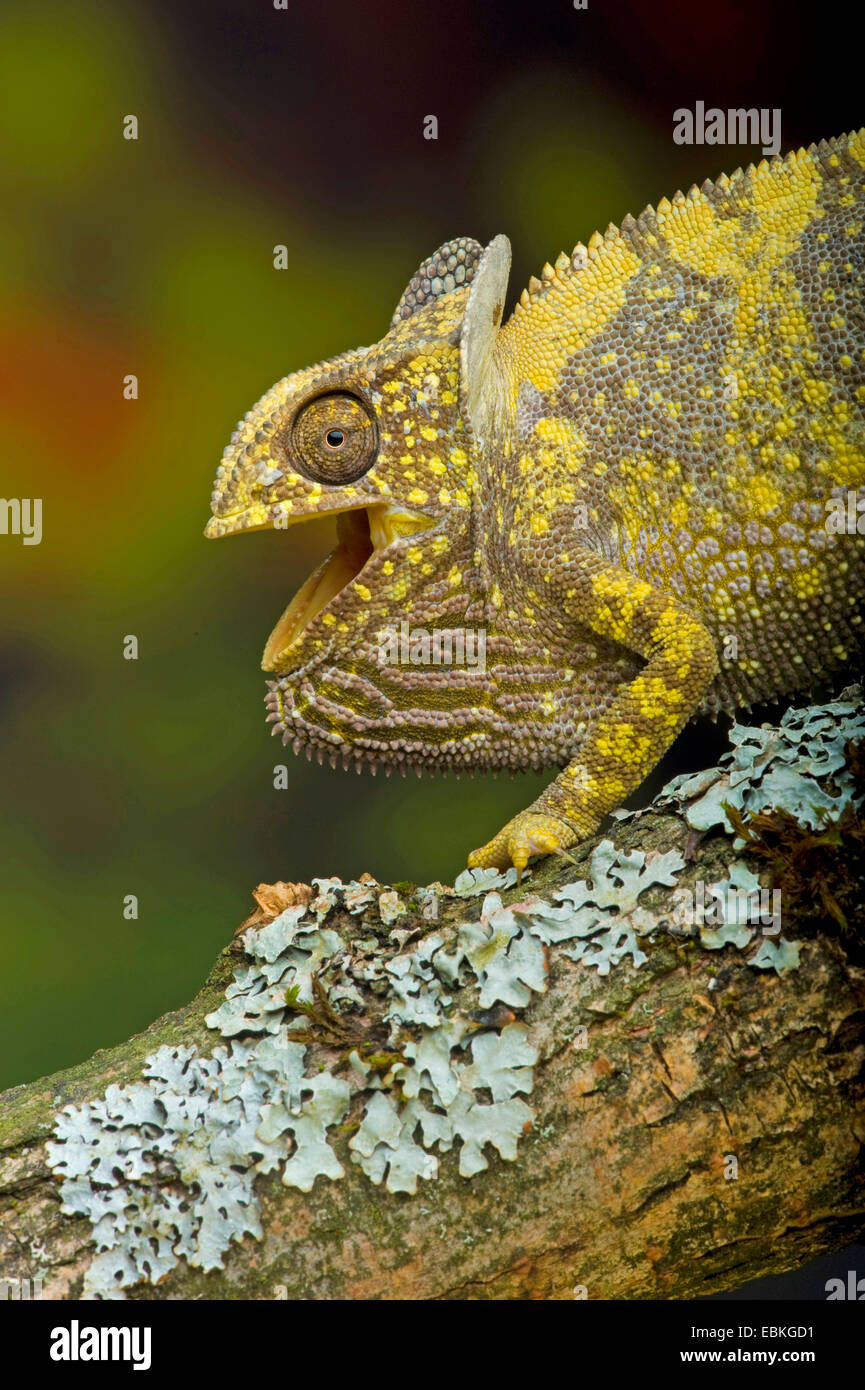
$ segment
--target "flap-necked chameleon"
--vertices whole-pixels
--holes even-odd
[[[288,743],[347,766],[453,769],[563,769],[538,799],[468,859],[472,866],[525,864],[532,855],[565,849],[590,832],[639,784],[690,717],[806,689],[862,651],[865,518],[857,506],[865,487],[865,231],[865,130],[679,192],[544,266],[502,324],[511,248],[503,235],[485,247],[465,236],[443,244],[412,276],[382,340],[287,376],[271,388],[238,425],[216,475],[208,537],[286,526],[331,513],[339,544],[288,605],[266,644],[268,718]],[[486,662],[460,665],[393,657],[393,629],[414,633],[466,629],[486,637]]]

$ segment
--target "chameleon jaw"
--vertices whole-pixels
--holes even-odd
[[[268,638],[262,658],[262,669],[267,672],[279,672],[284,670],[303,634],[317,617],[358,577],[371,559],[385,550],[397,539],[428,527],[431,519],[407,513],[392,505],[378,504],[343,510],[337,514],[337,546],[307,580],[291,600]]]

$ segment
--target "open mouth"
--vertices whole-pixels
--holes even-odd
[[[290,652],[313,621],[362,571],[372,556],[385,549],[396,539],[425,528],[430,524],[428,517],[412,516],[388,505],[374,505],[339,512],[336,518],[337,546],[302,586],[284,611],[269,637],[262,658],[262,669],[271,673],[283,669]]]

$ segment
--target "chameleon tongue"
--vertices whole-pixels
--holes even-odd
[[[314,619],[358,574],[372,553],[373,548],[365,509],[340,514],[337,518],[338,546],[314,572],[290,602],[268,639],[262,659],[262,670],[278,671],[293,644]]]

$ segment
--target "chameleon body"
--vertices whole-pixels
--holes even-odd
[[[418,268],[382,341],[287,376],[258,401],[236,430],[217,474],[208,536],[291,525],[330,512],[337,518],[338,547],[290,604],[265,648],[269,718],[292,746],[347,765],[452,769],[563,769],[538,800],[468,860],[474,866],[524,865],[533,854],[563,850],[585,836],[639,784],[690,717],[807,689],[861,652],[865,538],[850,521],[865,483],[865,130],[678,193],[543,267],[502,327],[510,252],[504,236],[484,248],[467,237],[447,243]],[[382,635],[407,622],[410,630],[481,630],[487,641],[484,667],[394,662]]]

